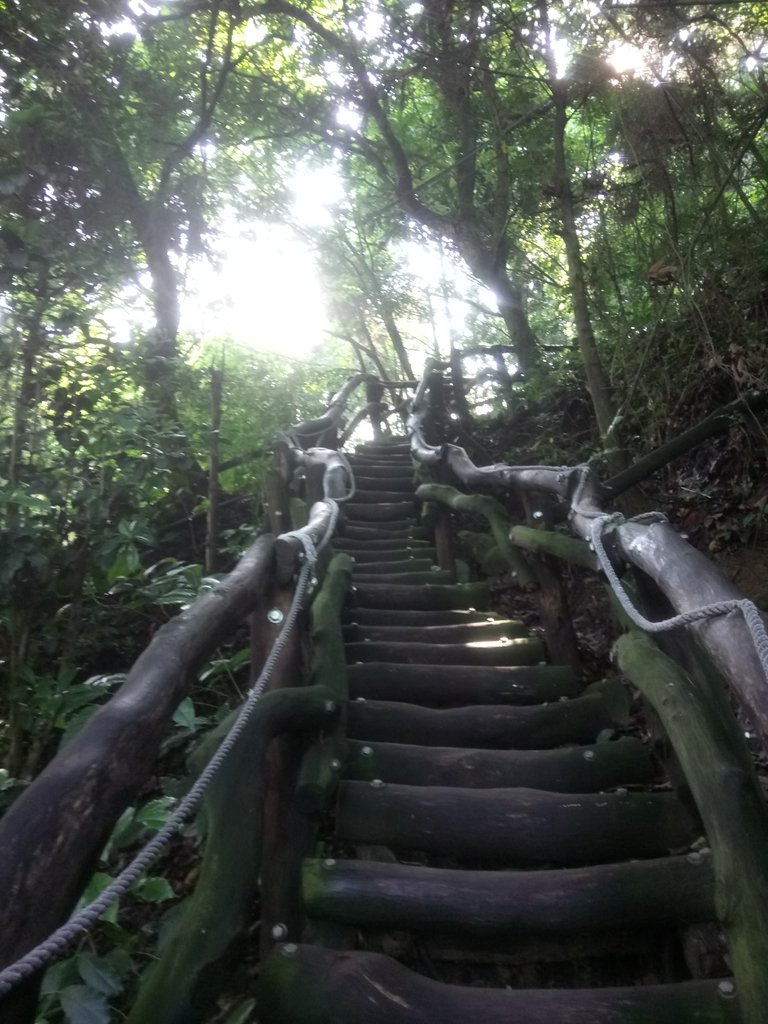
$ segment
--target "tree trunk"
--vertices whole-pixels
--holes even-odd
[[[516,359],[519,371],[524,376],[530,373],[540,361],[537,340],[528,320],[520,287],[510,279],[505,269],[497,272],[490,280],[483,281],[495,292],[499,310],[516,353]]]
[[[389,305],[385,299],[380,299],[380,312],[398,361],[406,379],[414,379],[414,375],[405,345],[391,309]]]
[[[561,212],[563,237],[566,251],[570,292],[576,334],[584,365],[587,382],[601,437],[604,441],[615,442],[615,430],[610,430],[616,414],[609,381],[601,360],[591,322],[585,276],[577,228],[574,202],[567,165],[565,146],[565,133],[567,121],[566,96],[562,82],[553,78],[551,82],[555,107],[554,140],[554,176]]]
[[[453,398],[453,404],[455,411],[459,418],[459,423],[463,429],[471,430],[473,424],[471,411],[469,407],[463,374],[462,355],[451,338],[450,363],[450,370]]]

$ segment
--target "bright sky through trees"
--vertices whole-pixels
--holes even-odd
[[[216,268],[207,263],[196,263],[187,278],[187,295],[183,301],[181,328],[184,333],[246,342],[256,348],[285,353],[292,356],[306,355],[321,342],[328,323],[325,301],[312,252],[289,227],[264,223],[240,226],[230,222],[225,224],[220,245],[222,257]]]

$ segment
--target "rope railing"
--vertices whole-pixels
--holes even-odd
[[[92,901],[26,954],[0,971],[0,996],[6,995],[27,978],[46,967],[65,954],[70,946],[90,930],[102,914],[131,889],[180,829],[196,812],[205,793],[248,725],[270,679],[280,656],[296,626],[297,617],[309,590],[320,552],[333,534],[338,516],[338,504],[326,498],[330,508],[330,515],[324,535],[317,546],[313,541],[309,530],[296,530],[280,539],[295,538],[302,544],[304,558],[289,610],[256,682],[252,686],[238,715],[224,739],[197,779],[161,828],[142,848],[112,882]],[[330,714],[337,710],[331,701],[325,710]]]
[[[214,777],[251,718],[262,691],[294,629],[299,608],[319,581],[319,555],[338,525],[341,504],[354,496],[354,480],[349,463],[341,451],[312,444],[325,437],[336,446],[334,433],[341,424],[349,398],[361,384],[367,388],[369,416],[383,418],[387,410],[380,404],[381,384],[369,375],[357,374],[331,400],[324,416],[298,424],[284,436],[290,472],[302,465],[315,471],[317,489],[306,526],[260,537],[213,593],[205,595],[156,633],[150,646],[141,654],[122,687],[26,789],[0,820],[0,885],[9,897],[0,908],[0,991],[2,998],[66,951],[110,905],[126,893],[179,828],[193,814]],[[211,652],[277,586],[294,586],[290,612],[232,730],[203,772],[161,829],[97,898],[62,924],[83,889],[111,827],[145,781],[175,709]],[[15,1010],[6,1018],[3,998],[0,1021],[16,1019]]]
[[[446,443],[432,443],[426,439],[441,418],[442,363],[429,361],[413,402],[407,424],[413,458],[437,473],[442,483],[449,477],[469,492],[500,494],[513,492],[534,503],[538,494],[556,501],[556,518],[569,524],[571,531],[595,550],[603,572],[622,606],[637,626],[651,633],[686,628],[700,642],[719,671],[724,675],[768,752],[768,635],[765,615],[724,577],[714,564],[677,534],[661,513],[653,513],[627,520],[604,509],[612,489],[602,485],[588,465],[566,467],[492,465],[477,467],[462,447]],[[617,569],[630,565],[650,577],[677,613],[662,623],[654,623],[632,606],[622,586]],[[649,457],[644,462],[658,469],[660,464]],[[606,534],[610,534],[610,554],[605,545]],[[742,621],[733,618],[732,612],[739,612]],[[680,446],[669,447],[676,456]]]

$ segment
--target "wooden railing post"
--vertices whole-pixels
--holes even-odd
[[[261,882],[261,922],[260,945],[264,956],[276,941],[297,940],[301,934],[303,915],[299,897],[301,861],[310,848],[315,826],[312,820],[302,814],[296,805],[295,785],[304,745],[297,735],[283,735],[272,740],[266,753]],[[278,584],[265,596],[251,618],[252,675],[256,678],[282,627],[293,598],[293,583],[286,586]],[[302,637],[305,630],[305,618],[302,612],[297,625],[280,655],[267,686],[268,691],[301,685],[306,681],[302,656]]]
[[[556,664],[566,664],[578,671],[580,663],[577,638],[569,605],[567,590],[562,573],[554,559],[542,554],[529,556],[529,561],[537,582],[537,588],[534,592],[544,632],[545,640],[551,661]],[[539,493],[535,495],[523,490],[521,495],[529,528],[546,529],[553,521],[553,500],[551,496]]]

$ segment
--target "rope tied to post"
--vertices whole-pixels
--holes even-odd
[[[742,614],[760,663],[764,676],[768,681],[768,635],[760,611],[752,600],[745,598],[717,602],[655,622],[648,619],[635,608],[606,551],[603,539],[607,528],[626,522],[668,522],[667,517],[661,512],[643,513],[627,521],[620,513],[595,515],[590,525],[590,543],[601,567],[620,605],[634,624],[649,633],[660,633],[684,627],[696,622],[738,611]]]

